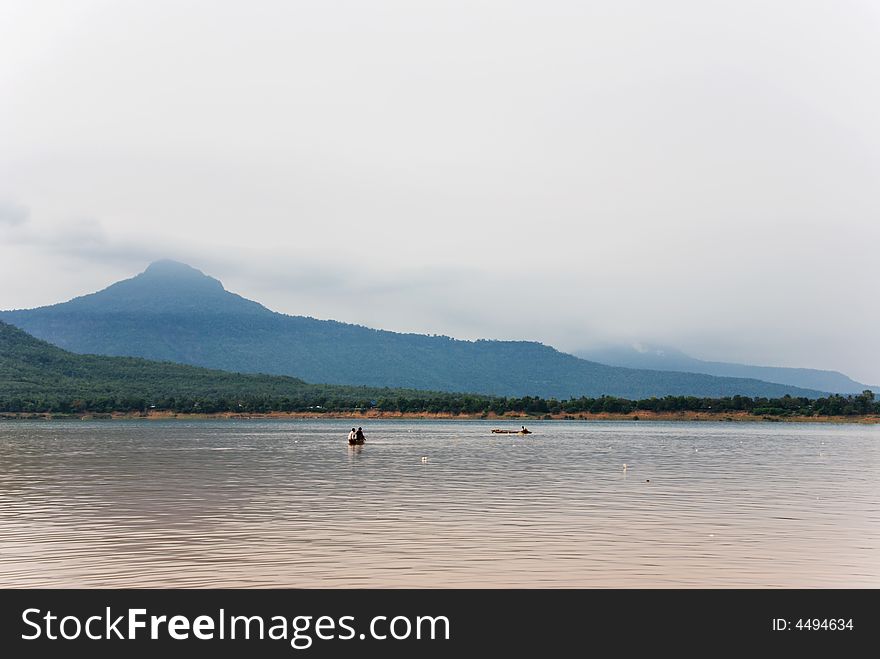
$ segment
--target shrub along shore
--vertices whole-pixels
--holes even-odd
[[[701,420],[842,420],[873,422],[880,420],[880,403],[869,390],[861,394],[846,396],[835,395],[814,399],[787,396],[773,399],[744,397],[706,398],[679,396],[630,400],[607,396],[596,398],[581,397],[562,401],[532,397],[509,398],[459,394],[433,394],[422,396],[393,395],[376,399],[357,399],[316,394],[293,397],[274,397],[270,396],[157,398],[153,399],[105,397],[68,399],[21,400],[0,398],[0,418],[69,418],[73,417],[112,418],[151,417],[155,418],[196,417],[248,418],[257,417],[284,418],[537,418],[572,420],[614,418]]]

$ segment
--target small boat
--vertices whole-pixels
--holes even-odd
[[[365,439],[352,439],[348,440],[349,445],[361,445],[365,443]]]
[[[529,434],[533,434],[528,429],[522,428],[524,429],[518,430],[491,429],[491,432],[495,434],[518,434],[522,435]]]

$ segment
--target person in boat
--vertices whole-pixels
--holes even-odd
[[[348,441],[353,443],[356,439],[356,435],[357,436],[355,428],[352,428],[348,436]]]
[[[524,425],[520,428],[522,428],[520,432],[523,434],[530,434],[530,431],[526,429],[526,428]]]
[[[361,427],[358,427],[356,433],[356,440],[359,442],[365,442],[365,436]]]

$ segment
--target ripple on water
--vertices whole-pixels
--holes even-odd
[[[484,422],[369,422],[365,447],[347,447],[345,421],[219,421],[215,422],[3,423],[0,427],[0,587],[116,587],[131,586],[232,587],[880,587],[880,507],[876,494],[879,427],[794,424],[755,424],[552,422],[535,423],[530,437],[493,436]]]

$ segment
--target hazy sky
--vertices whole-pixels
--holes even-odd
[[[1,0],[0,5],[0,308],[28,307],[60,301],[135,274],[157,257],[181,259],[221,279],[228,288],[280,311],[398,330],[476,337],[535,339],[569,351],[606,341],[666,343],[703,358],[837,369],[870,384],[880,383],[880,4],[873,1],[480,1],[85,1]]]

